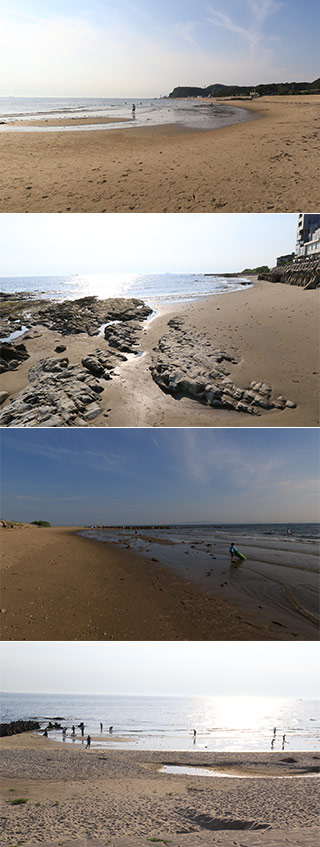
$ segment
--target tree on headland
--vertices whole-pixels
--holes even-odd
[[[32,525],[36,525],[42,527],[51,527],[51,523],[47,521],[45,521],[39,520],[41,521],[35,521],[31,522]]]

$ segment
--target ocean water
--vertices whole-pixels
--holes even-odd
[[[38,719],[44,728],[48,719],[62,717],[61,725],[67,727],[66,743],[81,744],[79,721],[85,722],[85,733],[93,736],[93,746],[112,747],[119,749],[225,751],[269,751],[274,727],[278,727],[274,750],[279,751],[282,747],[282,735],[286,733],[285,751],[319,750],[320,734],[319,700],[282,699],[274,697],[170,697],[48,694],[3,694],[1,700],[1,722],[19,719]],[[61,730],[49,734],[55,740],[62,740]],[[73,723],[76,727],[77,736],[74,741],[70,736]],[[110,742],[109,725],[113,725],[113,741]],[[194,727],[197,732],[195,744],[192,737]],[[100,720],[105,727],[100,734]]]
[[[206,524],[171,525],[164,527],[149,527],[152,531],[152,536],[159,539],[166,538],[179,543],[183,540],[192,543],[202,541],[206,542],[215,539],[220,539],[230,545],[229,539],[235,541],[247,539],[251,542],[265,543],[285,539],[287,543],[294,546],[301,540],[311,545],[315,551],[319,548],[320,532],[320,523],[294,523],[288,524],[276,523],[220,524]],[[109,538],[117,538],[116,530],[106,528],[102,534]]]
[[[0,99],[0,131],[35,131],[39,132],[70,131],[78,131],[77,118],[97,117],[116,118],[115,123],[82,125],[81,130],[125,128],[152,126],[176,123],[190,129],[213,129],[256,118],[255,114],[246,109],[220,103],[210,104],[185,100],[153,99],[111,98],[55,98],[5,97]],[[74,126],[44,127],[37,127],[37,121],[51,119],[74,119]],[[23,127],[18,125],[25,120],[32,121],[33,127]],[[132,106],[134,102],[136,107],[134,120],[132,116]],[[13,118],[15,122],[15,127],[6,126]],[[119,124],[119,120],[124,122]]]
[[[162,304],[199,299],[214,294],[221,294],[245,289],[253,284],[246,277],[236,278],[227,278],[214,275],[202,274],[137,274],[105,273],[105,274],[33,277],[0,277],[0,291],[5,293],[26,292],[37,298],[61,300],[74,299],[90,295],[94,295],[102,299],[110,297],[136,297],[149,302]]]

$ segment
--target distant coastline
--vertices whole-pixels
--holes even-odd
[[[320,77],[312,82],[296,82],[274,83],[242,86],[236,85],[212,84],[206,87],[188,86],[176,86],[169,95],[169,98],[200,97],[243,97],[279,95],[281,96],[285,95],[289,96],[291,95],[320,94]]]

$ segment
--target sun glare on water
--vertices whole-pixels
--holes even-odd
[[[114,273],[99,274],[74,276],[67,284],[80,288],[82,292],[81,296],[96,296],[101,299],[106,299],[110,297],[126,297],[131,296],[130,292],[134,287],[139,274]]]

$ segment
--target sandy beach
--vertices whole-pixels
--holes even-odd
[[[125,356],[127,360],[116,361],[109,380],[100,379],[98,415],[86,424],[91,426],[136,427],[204,426],[208,427],[265,426],[280,427],[317,426],[319,422],[319,371],[318,290],[305,291],[300,287],[260,281],[251,287],[238,292],[212,296],[192,303],[171,304],[165,307],[152,304],[158,311],[155,317],[143,323],[136,348],[141,354]],[[211,382],[212,359],[207,355],[213,350],[223,350],[230,358],[222,363],[233,385],[248,390],[252,381],[269,384],[274,398],[285,396],[296,408],[256,408],[257,415],[245,414],[226,407],[214,408],[190,396],[174,396],[163,391],[154,378],[160,353],[159,344],[162,338],[167,338],[172,373],[179,372],[189,358],[191,370],[203,381]],[[2,407],[2,415],[13,401],[21,398],[21,392],[30,386],[28,374],[39,360],[50,356],[58,359],[55,348],[62,343],[70,365],[79,365],[83,357],[97,350],[111,351],[104,337],[83,333],[68,335],[38,325],[23,339],[30,357],[17,368],[1,374],[2,390],[8,392],[8,397]],[[70,425],[67,417],[63,420],[57,417],[55,425]],[[167,325],[173,319],[178,319],[180,328]],[[45,421],[27,425],[47,425]],[[183,347],[179,347],[183,331]],[[17,418],[19,426],[25,424]]]
[[[176,126],[89,131],[38,133],[0,131],[0,153],[2,164],[2,174],[0,186],[0,212],[146,212],[295,212],[300,208],[318,209],[320,95],[301,96],[266,97],[245,104],[259,119],[209,131],[198,131]],[[242,100],[232,102],[233,106],[244,107]]]
[[[182,566],[170,567],[170,562],[148,559],[143,552],[135,552],[129,540],[121,546],[80,537],[75,528],[63,527],[42,528],[26,525],[5,529],[1,529],[2,565],[1,577],[2,640],[268,640],[310,640],[318,638],[318,628],[311,620],[302,615],[284,599],[277,609],[277,617],[273,621],[272,591],[262,604],[258,593],[249,600],[234,588],[230,594],[230,599],[219,590],[193,579]],[[225,552],[225,569],[230,568],[229,555]],[[214,566],[208,552],[206,568]]]
[[[125,847],[136,847],[156,841],[182,847],[199,843],[206,845],[235,845],[239,847],[317,845],[318,828],[317,801],[320,780],[307,775],[314,773],[319,761],[317,754],[297,753],[290,757],[284,753],[175,753],[107,750],[72,748],[31,733],[18,736],[1,739],[1,816],[5,828],[3,844],[11,845],[22,840],[25,845],[56,845],[60,843],[80,846],[107,844]],[[175,775],[160,772],[161,767],[169,764],[195,765],[213,769],[222,775],[215,777]],[[14,806],[9,801],[25,798],[27,803]],[[235,778],[223,777],[224,773],[232,774]]]

